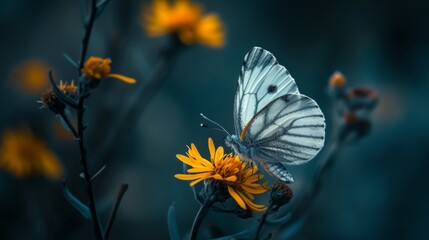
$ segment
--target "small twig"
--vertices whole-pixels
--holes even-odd
[[[214,202],[211,198],[209,200],[208,198],[200,208],[194,220],[191,232],[191,235],[190,240],[196,240],[197,238],[198,232],[203,220],[209,211],[211,207],[211,206]]]
[[[61,112],[60,115],[66,124],[67,126],[73,134],[76,139],[78,136],[78,134],[74,127],[71,123],[67,116],[66,116],[64,112]]]
[[[109,235],[116,217],[116,214],[119,207],[122,199],[128,188],[128,184],[121,184],[119,191],[118,191],[114,206],[112,209],[107,225],[105,232],[104,237],[105,240],[108,239]]]

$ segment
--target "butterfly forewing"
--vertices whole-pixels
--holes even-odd
[[[248,142],[256,150],[253,154],[255,159],[264,160],[267,162],[279,162],[289,164],[300,164],[312,159],[324,145],[325,131],[325,122],[324,115],[315,101],[305,95],[295,94],[287,94],[274,100],[257,113],[257,114],[250,123],[244,135],[244,141]]]
[[[234,106],[234,121],[236,135],[239,135],[249,121],[260,111],[271,102],[275,99],[286,94],[299,94],[297,86],[294,80],[286,69],[286,68],[279,64],[274,56],[270,52],[258,47],[255,47],[245,56],[244,61],[238,81],[238,86]]]

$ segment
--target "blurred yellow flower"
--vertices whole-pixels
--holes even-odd
[[[181,42],[188,45],[199,44],[217,48],[224,45],[224,32],[223,25],[219,17],[215,14],[210,14],[204,15],[203,9],[200,5],[193,3],[188,0],[175,0],[171,3],[167,0],[154,0],[152,4],[148,7],[143,9],[143,13],[141,19],[142,26],[144,27],[148,35],[152,37],[156,37],[168,34],[173,34],[177,35]]]
[[[85,63],[84,66],[81,71],[86,76],[93,79],[97,80],[101,80],[101,79],[106,77],[115,78],[122,81],[127,83],[132,84],[136,83],[136,80],[119,74],[112,74],[110,65],[111,63],[111,59],[109,58],[103,59],[103,58],[91,56]]]
[[[38,94],[42,91],[47,87],[49,83],[48,78],[48,73],[50,69],[49,65],[45,61],[38,59],[33,59],[35,60],[30,60],[26,62],[15,67],[11,72],[10,77],[11,81],[15,86],[24,91],[30,94]]]
[[[341,72],[337,71],[330,76],[329,83],[330,87],[334,88],[337,87],[342,88],[346,85],[346,81],[345,77]]]
[[[210,160],[203,158],[198,151],[195,145],[191,143],[191,148],[188,148],[187,156],[177,154],[176,157],[184,163],[193,167],[187,170],[188,174],[176,174],[175,177],[181,180],[193,180],[190,184],[192,186],[206,179],[212,179],[221,183],[227,188],[229,194],[241,208],[261,212],[266,210],[265,206],[261,204],[257,204],[253,202],[254,198],[253,194],[260,194],[268,191],[267,182],[260,184],[255,182],[263,178],[263,174],[256,174],[258,166],[244,162],[235,154],[224,154],[223,146],[216,149],[212,139],[208,138],[208,144],[210,155]]]
[[[63,174],[63,168],[56,155],[48,147],[45,142],[40,139],[36,138],[29,128],[23,128],[17,129],[8,129],[3,133],[0,144],[0,168],[19,178],[26,178],[32,175],[43,175],[53,180],[57,180],[61,178]]]

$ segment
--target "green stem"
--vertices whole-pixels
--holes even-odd
[[[196,240],[197,238],[198,232],[203,220],[209,211],[214,201],[210,199],[209,199],[204,202],[204,203],[200,208],[193,223],[190,240]]]

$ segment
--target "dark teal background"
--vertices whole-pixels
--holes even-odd
[[[167,210],[172,201],[176,204],[178,220],[182,233],[189,231],[198,207],[186,182],[177,180],[172,176],[182,171],[182,165],[174,156],[178,153],[184,153],[191,142],[207,155],[207,137],[213,137],[217,145],[223,144],[221,133],[199,128],[201,111],[233,132],[232,109],[237,80],[244,54],[256,45],[272,52],[294,77],[301,91],[318,102],[326,116],[328,133],[331,129],[332,119],[327,91],[328,78],[337,69],[344,73],[350,86],[368,86],[376,89],[380,96],[379,106],[374,113],[372,131],[366,138],[345,148],[308,211],[307,221],[293,239],[427,239],[429,215],[428,175],[429,171],[428,143],[429,131],[428,85],[429,47],[429,3],[425,1],[392,1],[287,0],[247,1],[206,0],[201,2],[208,12],[218,12],[226,27],[226,45],[218,50],[197,46],[180,54],[166,82],[146,109],[131,134],[115,142],[113,154],[109,156],[106,170],[95,182],[100,206],[104,206],[103,217],[108,217],[111,201],[120,183],[127,182],[130,187],[120,208],[111,239],[164,239],[168,237],[166,220]],[[75,70],[60,56],[65,52],[77,59],[83,32],[80,22],[79,1],[28,0],[0,1],[0,77],[0,130],[29,124],[37,135],[46,139],[65,165],[68,185],[80,198],[85,199],[83,184],[79,178],[78,150],[72,141],[56,140],[50,127],[56,119],[49,111],[37,109],[38,95],[27,95],[10,84],[9,75],[12,68],[27,59],[42,58],[49,62],[60,79],[69,80],[75,76]],[[0,239],[92,239],[91,224],[80,216],[64,199],[59,184],[40,178],[18,180],[0,171]],[[141,1],[115,0],[96,22],[88,54],[112,58],[112,71],[137,78],[139,85],[148,79],[158,59],[158,51],[166,42],[165,38],[147,38],[139,25]],[[89,158],[94,157],[116,120],[138,87],[107,79],[91,97],[87,114]],[[205,226],[214,225],[226,234],[240,231],[257,219],[241,220],[234,216],[212,213],[204,222]],[[297,182],[291,185],[295,195],[290,206],[294,207],[319,158],[315,158],[311,163],[290,168]]]

